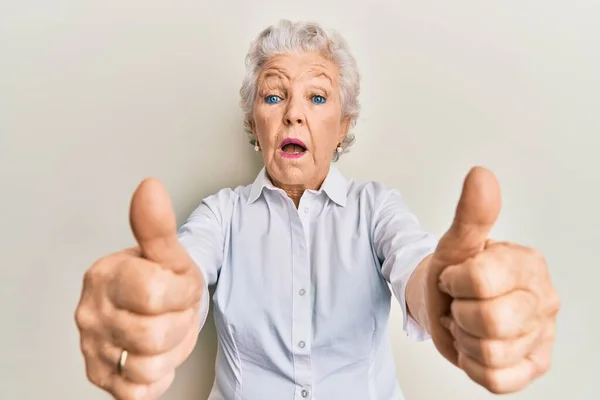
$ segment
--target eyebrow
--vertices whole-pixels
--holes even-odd
[[[314,75],[316,77],[324,77],[328,80],[333,87],[333,81],[329,75],[324,72],[321,72]]]

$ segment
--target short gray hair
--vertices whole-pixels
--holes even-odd
[[[261,68],[268,59],[275,55],[301,51],[317,53],[336,64],[339,68],[341,105],[343,118],[350,118],[351,122],[350,127],[354,127],[360,111],[358,97],[360,90],[360,77],[355,60],[349,50],[347,43],[337,32],[325,30],[316,23],[308,22],[292,22],[288,20],[281,20],[276,25],[272,25],[262,31],[252,43],[246,58],[246,74],[240,92],[241,99],[240,103],[244,116],[244,129],[252,144],[256,144],[251,125],[253,107],[257,91],[258,78]],[[354,143],[355,135],[349,131],[341,144],[343,154]],[[341,153],[334,152],[333,161],[337,161]]]

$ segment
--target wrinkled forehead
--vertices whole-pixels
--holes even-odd
[[[334,88],[338,87],[339,73],[339,69],[336,64],[316,53],[294,53],[296,54],[280,55],[274,56],[268,59],[262,67],[259,76],[259,85],[264,84],[270,85],[276,83],[309,82]]]

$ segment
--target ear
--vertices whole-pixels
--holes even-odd
[[[250,119],[246,119],[245,122],[245,126],[250,129],[250,130],[255,137],[256,137],[255,126],[254,121]]]
[[[341,125],[339,134],[338,139],[338,143],[342,142],[348,133],[352,122],[351,118],[347,117],[348,118],[343,119]]]

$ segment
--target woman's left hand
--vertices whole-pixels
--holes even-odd
[[[474,168],[467,177],[452,226],[441,240],[430,262],[427,284],[427,303],[429,326],[435,345],[443,356],[466,372],[470,378],[493,393],[508,393],[521,390],[549,369],[555,334],[556,315],[559,309],[559,298],[551,283],[545,259],[538,251],[515,244],[494,242],[486,238],[500,212],[500,189],[495,177],[484,168]]]

